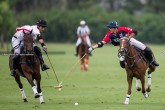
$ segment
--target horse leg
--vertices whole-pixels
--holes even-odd
[[[81,57],[83,55],[80,55],[81,63],[80,68],[81,71],[84,71],[85,70],[84,65],[84,58]],[[82,58],[82,59],[81,60],[81,58]]]
[[[133,77],[128,75],[128,72],[127,75],[128,89],[127,94],[125,99],[124,104],[128,105],[130,100],[131,93],[132,83]]]
[[[28,73],[24,72],[26,78],[30,84],[34,93],[34,97],[36,98],[40,97],[39,96],[36,85],[34,83],[32,77],[32,73]]]
[[[150,68],[148,71],[148,80],[147,87],[146,91],[149,92],[151,91],[151,80],[152,72]]]
[[[80,66],[80,70],[83,71],[84,71],[84,64],[81,64]]]
[[[27,99],[26,95],[24,91],[23,86],[20,80],[20,76],[16,74],[15,76],[15,80],[17,83],[19,87],[22,97],[22,99],[25,101],[23,102],[28,102]]]
[[[136,89],[137,91],[141,91],[140,82],[140,80],[136,78]]]
[[[85,58],[84,60],[85,66],[85,70],[88,70],[88,58]]]
[[[36,78],[37,76],[36,80],[37,86],[37,90],[39,94],[40,105],[41,104],[45,103],[44,100],[42,93],[41,87],[40,86],[41,76],[42,75],[38,74],[37,74]]]
[[[149,95],[147,91],[145,89],[145,75],[143,75],[142,77],[141,75],[140,81],[141,79],[142,88],[142,92],[145,98],[147,98]]]

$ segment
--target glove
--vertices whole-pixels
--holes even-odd
[[[88,53],[90,53],[95,49],[91,47],[88,49]]]
[[[47,52],[47,47],[45,46],[41,47],[43,48],[43,51]]]

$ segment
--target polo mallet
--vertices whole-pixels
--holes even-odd
[[[46,54],[50,64],[53,70],[53,72],[57,81],[57,83],[60,85],[54,87],[57,88],[62,88],[62,86],[59,81],[54,69],[49,57],[46,51],[45,52]]]
[[[59,88],[59,91],[61,91],[63,81],[67,78],[68,78],[69,74],[75,70],[76,66],[86,55],[86,53],[80,58],[81,59],[77,61],[72,67],[69,72],[65,75],[63,79],[59,84],[58,86],[54,86],[54,88]]]

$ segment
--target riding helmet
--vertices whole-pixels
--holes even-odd
[[[85,25],[87,23],[83,20],[81,20],[80,23],[80,25]]]
[[[110,21],[107,26],[107,27],[112,28],[118,28],[119,26],[117,22],[115,21]]]
[[[41,19],[39,20],[38,20],[36,24],[39,25],[37,26],[47,27],[47,22],[45,20]]]

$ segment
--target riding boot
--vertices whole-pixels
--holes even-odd
[[[78,56],[79,46],[80,45],[76,46],[76,52],[75,56]]]
[[[145,53],[144,54],[147,58],[150,64],[150,65],[159,66],[159,65],[155,60],[153,53],[150,48],[146,47],[144,50]]]
[[[41,57],[43,56],[39,56],[40,64],[41,62],[41,67],[42,71],[44,71],[48,69],[50,69],[44,62],[43,58]]]
[[[19,61],[19,55],[15,54],[14,55],[12,58],[12,64],[11,71],[10,75],[13,76],[17,75],[16,74],[16,71],[15,71],[17,68],[17,64],[16,66],[18,59]]]
[[[37,46],[35,46],[34,49],[35,54],[37,55],[40,61],[42,71],[49,69],[49,68],[44,62],[43,57],[42,59],[41,49]]]

